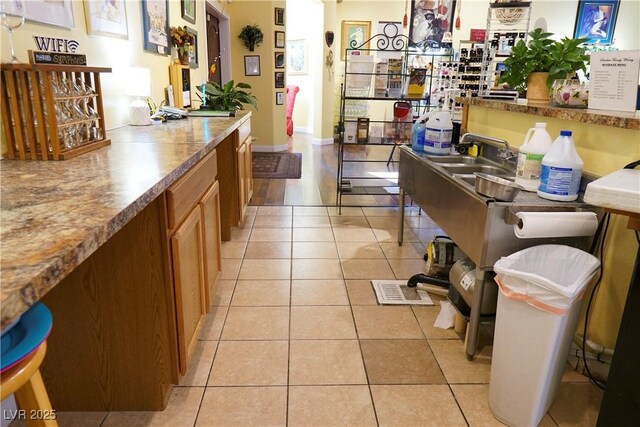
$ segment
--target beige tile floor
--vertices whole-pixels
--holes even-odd
[[[407,234],[422,243],[395,244],[394,208],[349,208],[339,218],[335,208],[309,207],[251,207],[245,222],[233,232],[233,241],[223,243],[223,275],[187,375],[175,389],[164,412],[60,413],[59,426],[275,426],[386,425],[409,426],[502,426],[492,415],[487,402],[492,348],[490,335],[483,329],[480,352],[473,362],[465,360],[463,339],[453,331],[432,327],[439,310],[439,299],[433,307],[378,306],[369,279],[405,279],[420,270],[423,243],[438,232],[430,220],[409,208]],[[556,400],[539,425],[548,426],[594,426],[603,393],[583,377],[567,369]]]

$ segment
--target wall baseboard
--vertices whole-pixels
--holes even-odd
[[[294,132],[296,132],[306,134],[313,134],[313,128],[303,127],[298,126],[294,126]]]
[[[286,144],[271,146],[264,146],[253,144],[252,147],[252,151],[255,152],[278,152],[287,151],[288,149],[288,145]]]
[[[322,139],[318,138],[313,138],[312,140],[312,144],[315,145],[330,145],[334,143],[334,139],[332,138],[326,138]]]

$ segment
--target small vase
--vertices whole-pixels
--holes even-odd
[[[546,84],[547,79],[549,74],[546,72],[534,72],[529,75],[527,81],[527,100],[532,103],[549,103],[550,97],[549,90]]]

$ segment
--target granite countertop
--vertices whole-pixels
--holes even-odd
[[[29,308],[87,258],[175,181],[250,117],[250,112],[242,111],[235,118],[191,118],[158,125],[139,127],[128,126],[107,132],[111,145],[65,161],[35,161],[1,160],[0,165],[0,292],[1,322],[2,328]]]
[[[579,109],[555,107],[548,104],[520,104],[514,101],[495,100],[473,97],[475,98],[460,98],[461,101],[480,107],[537,115],[541,116],[592,124],[636,130],[640,129],[640,113],[636,111],[632,113],[628,112],[600,110],[586,109]]]

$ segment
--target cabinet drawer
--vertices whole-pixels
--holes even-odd
[[[247,120],[247,121],[238,128],[238,138],[237,142],[238,146],[237,148],[244,143],[246,139],[250,136],[251,132],[251,128],[250,119]]]
[[[208,188],[215,181],[217,173],[217,162],[216,149],[204,158],[183,176],[167,189],[168,225],[169,229],[173,230],[182,221]]]

